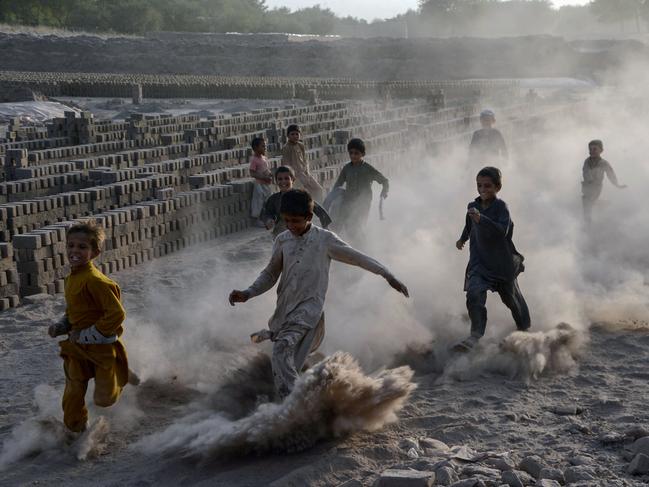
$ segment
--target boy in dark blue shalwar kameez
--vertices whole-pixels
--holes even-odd
[[[468,205],[465,228],[455,246],[461,250],[466,242],[470,239],[470,259],[466,270],[464,290],[467,296],[467,307],[471,323],[471,336],[453,348],[459,351],[470,350],[485,333],[487,318],[486,299],[487,291],[497,292],[503,302],[511,311],[518,330],[527,330],[530,326],[530,317],[528,308],[517,282],[517,275],[523,271],[523,256],[518,253],[512,241],[513,227],[508,208],[505,202],[496,197],[502,186],[502,175],[496,167],[484,167],[476,177],[479,197]]]

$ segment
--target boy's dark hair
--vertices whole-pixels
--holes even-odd
[[[595,145],[599,147],[600,147],[601,150],[603,150],[603,144],[602,140],[598,139],[594,139],[589,142],[588,146]]]
[[[291,133],[292,132],[301,132],[300,127],[296,124],[292,124],[287,127],[287,135]]]
[[[365,144],[363,140],[359,138],[353,138],[348,142],[347,147],[347,151],[353,150],[357,150],[362,153],[361,154],[365,155],[366,151],[366,149]]]
[[[488,166],[481,169],[478,173],[476,177],[489,177],[492,181],[498,188],[502,188],[502,174],[500,170],[495,167]]]
[[[293,181],[294,180],[296,179],[294,170],[291,167],[287,166],[280,166],[276,169],[275,173],[275,177],[276,177],[281,173],[288,173]]]
[[[301,190],[292,189],[282,195],[280,207],[280,214],[284,214],[308,217],[313,215],[314,205],[314,201],[308,192]]]
[[[251,146],[253,150],[255,149],[265,141],[265,139],[261,137],[255,137],[251,142]]]
[[[90,242],[94,251],[100,251],[105,239],[105,234],[103,228],[99,226],[96,222],[89,220],[85,220],[74,224],[66,231],[66,238],[73,234],[85,234],[90,240]]]

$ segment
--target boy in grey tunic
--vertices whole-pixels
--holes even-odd
[[[502,186],[501,172],[495,167],[485,167],[477,174],[477,185],[480,196],[468,205],[465,227],[456,245],[460,251],[470,239],[470,257],[465,276],[466,303],[471,323],[471,336],[454,347],[458,351],[466,351],[473,347],[485,333],[487,318],[486,299],[487,291],[498,292],[503,303],[510,309],[518,330],[527,330],[530,326],[530,317],[527,305],[518,285],[517,278],[518,274],[523,271],[523,256],[517,252],[512,240],[513,227],[508,208],[505,202],[496,197]]]
[[[360,139],[356,138],[350,140],[347,147],[351,162],[347,163],[342,169],[332,189],[334,190],[345,185],[341,211],[342,220],[341,225],[347,235],[353,239],[360,236],[366,224],[372,202],[372,183],[377,182],[382,185],[381,199],[387,198],[389,189],[389,181],[382,173],[363,160],[366,151],[364,142]]]
[[[592,140],[588,145],[590,157],[585,160],[582,171],[583,175],[582,190],[582,197],[584,217],[587,224],[590,224],[592,220],[592,208],[599,197],[603,188],[603,181],[605,173],[611,183],[616,187],[622,189],[628,186],[619,184],[615,173],[609,162],[600,157],[603,150],[603,142],[600,140]]]
[[[332,259],[362,268],[385,278],[392,287],[406,296],[408,292],[406,286],[393,276],[390,271],[377,261],[349,246],[335,234],[311,224],[313,216],[313,200],[307,192],[299,190],[290,190],[281,197],[281,213],[288,229],[276,237],[270,262],[251,286],[244,291],[236,290],[232,291],[229,298],[231,304],[242,303],[271,289],[279,279],[276,309],[269,321],[269,337],[274,343],[272,357],[273,375],[277,391],[282,398],[289,394],[308,354],[317,348],[324,333],[324,320],[323,311],[326,292],[328,287],[329,269]],[[261,335],[256,333],[253,338]]]

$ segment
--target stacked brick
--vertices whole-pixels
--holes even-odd
[[[16,307],[19,303],[19,279],[15,260],[14,259],[14,250],[11,243],[0,243],[0,310],[4,310],[10,307]]]

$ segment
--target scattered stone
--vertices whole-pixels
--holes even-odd
[[[515,413],[511,413],[511,412],[505,414],[505,418],[506,418],[513,422],[518,422],[519,418],[517,414]]]
[[[567,484],[583,481],[587,481],[596,480],[597,476],[591,467],[584,465],[576,465],[567,468],[564,472],[565,480]]]
[[[501,457],[495,457],[486,459],[485,463],[491,467],[495,468],[501,471],[512,470],[515,468],[515,463],[511,458],[507,456]]]
[[[637,425],[630,428],[625,432],[625,436],[629,439],[633,441],[643,437],[649,437],[649,429],[642,426]]]
[[[583,408],[573,405],[564,405],[560,406],[554,406],[551,410],[554,414],[564,416],[580,415],[583,411]]]
[[[485,484],[480,479],[476,478],[468,478],[470,479],[461,480],[452,484],[451,487],[485,487]]]
[[[479,465],[468,465],[462,469],[461,475],[470,476],[474,476],[479,475],[484,476],[490,478],[496,478],[500,477],[500,471],[492,468],[486,467]]]
[[[501,477],[501,481],[510,487],[525,487],[523,483],[517,474],[513,470],[503,471]]]
[[[362,482],[356,479],[351,479],[338,485],[337,487],[362,487]]]
[[[643,455],[649,456],[649,436],[645,436],[638,439],[633,443],[632,448],[632,452],[634,456],[640,453],[645,454]]]
[[[534,478],[538,478],[541,471],[545,466],[542,459],[536,455],[532,455],[524,458],[519,464],[519,468],[533,476]]]
[[[419,455],[416,448],[410,448],[407,453],[408,458],[417,459],[419,458]]]
[[[594,462],[593,458],[589,456],[585,455],[574,455],[568,459],[568,461],[571,465],[575,466],[586,465],[592,465]]]
[[[539,475],[539,479],[545,479],[552,480],[556,481],[561,484],[565,483],[565,478],[563,473],[560,469],[546,467],[542,469]]]
[[[628,468],[628,473],[632,475],[643,475],[649,473],[649,456],[642,453],[638,453],[631,462]]]
[[[389,469],[384,471],[374,484],[375,487],[432,487],[435,482],[435,473],[431,471],[420,471],[409,469],[405,470]]]
[[[537,487],[561,487],[561,485],[558,481],[550,479],[538,479],[535,485]]]
[[[464,446],[455,446],[450,449],[451,454],[451,458],[467,461],[474,461],[476,454],[475,450],[471,449],[470,447]]]
[[[419,450],[420,446],[416,439],[412,438],[406,438],[401,441],[400,446],[403,450],[408,451],[411,449]]]
[[[603,434],[597,439],[604,445],[610,445],[615,444],[622,443],[626,440],[626,436],[617,432],[613,432],[609,433]]]
[[[450,449],[447,444],[439,440],[431,438],[424,438],[419,441],[419,446],[426,450],[432,450],[444,452],[448,451]]]
[[[436,472],[436,481],[437,485],[446,486],[450,486],[460,480],[457,474],[454,469],[449,466],[444,466],[434,471]]]

